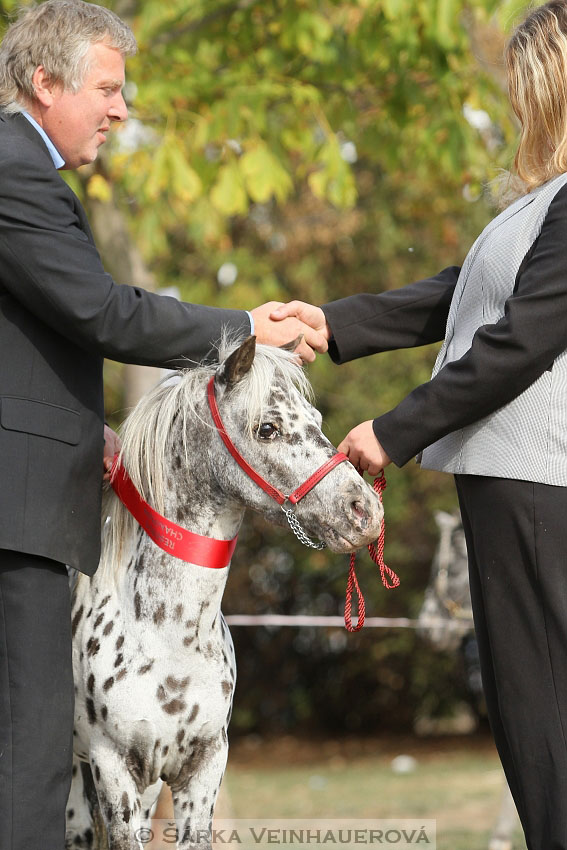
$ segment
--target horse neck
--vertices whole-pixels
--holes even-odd
[[[203,634],[220,625],[218,616],[230,566],[218,569],[187,563],[161,550],[140,530],[130,566],[122,575],[117,588],[123,605],[135,620],[148,620],[151,629],[156,625],[164,640],[171,643],[193,631]]]
[[[225,492],[216,480],[209,464],[208,458],[211,452],[210,443],[213,432],[209,429],[196,429],[187,435],[185,448],[180,448],[180,441],[174,442],[171,455],[168,459],[165,472],[167,486],[164,498],[164,511],[166,518],[197,534],[214,539],[225,540],[232,539],[238,533],[244,514],[244,505]]]
[[[197,622],[202,631],[211,628],[220,608],[228,573],[228,567],[219,569],[187,563],[158,548],[141,527],[134,523],[129,552],[124,552],[116,579],[116,585],[123,604],[131,608],[133,617],[146,616],[160,620],[163,600],[166,615],[161,631],[164,636],[170,631],[175,634],[178,630],[176,623]],[[208,470],[206,445],[191,442],[181,465],[175,451],[164,469],[167,486],[164,501],[164,515],[166,519],[194,533],[211,539],[230,540],[237,535],[244,513],[243,506],[221,491]]]

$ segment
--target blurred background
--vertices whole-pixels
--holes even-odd
[[[128,61],[126,94],[131,119],[113,132],[94,165],[65,176],[86,206],[105,265],[117,280],[158,290],[174,286],[183,300],[249,309],[271,299],[321,303],[357,292],[396,288],[462,261],[469,247],[495,210],[491,182],[512,163],[517,128],[506,97],[501,56],[505,37],[526,10],[525,0],[109,0],[103,3],[130,23],[139,41],[139,54]],[[366,628],[353,636],[338,628],[232,628],[240,673],[230,734],[233,741],[289,735],[332,737],[428,734],[483,729],[482,707],[470,697],[460,655],[430,649],[411,628]],[[238,545],[224,602],[225,613],[341,614],[348,559],[302,548],[291,535],[248,515]],[[388,467],[386,561],[401,577],[401,587],[386,592],[368,556],[359,556],[358,573],[369,616],[414,618],[421,605],[437,540],[436,511],[456,509],[452,479],[408,464],[404,469]],[[377,356],[338,367],[322,356],[309,369],[327,435],[336,444],[356,424],[388,410],[429,375],[436,351],[431,347]],[[151,370],[106,364],[107,417],[117,427],[144,387],[156,379]],[[17,2],[0,0],[1,21],[5,26]]]

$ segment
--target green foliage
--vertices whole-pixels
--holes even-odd
[[[497,5],[493,0],[424,0],[418,3],[401,0],[321,0],[317,5],[303,0],[237,3],[182,0],[168,4],[139,0],[133,24],[140,42],[140,55],[129,62],[129,78],[137,87],[132,114],[154,132],[128,156],[128,175],[123,178],[124,156],[115,157],[112,175],[142,202],[134,220],[140,232],[148,233],[147,217],[154,223],[156,208],[177,204],[174,222],[165,212],[163,222],[189,230],[196,216],[194,201],[205,194],[220,215],[214,234],[220,243],[230,237],[233,216],[245,216],[255,204],[280,203],[309,188],[316,198],[340,208],[353,208],[359,195],[358,163],[387,175],[410,173],[431,189],[485,179],[487,166],[495,159],[463,116],[462,104],[489,101],[494,119],[510,128],[494,80],[478,72],[470,51],[470,32],[485,24]],[[147,258],[157,262],[169,249],[169,241],[149,240]],[[345,152],[345,143],[357,156],[356,166]]]

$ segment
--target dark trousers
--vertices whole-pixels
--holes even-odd
[[[455,476],[468,548],[472,603],[488,712],[495,741],[523,826],[529,850],[567,850],[567,488],[527,482],[467,475]]]
[[[0,847],[4,850],[63,850],[65,841],[65,808],[71,782],[73,706],[74,699],[71,652],[70,596],[66,570],[63,565],[44,558],[0,550]]]

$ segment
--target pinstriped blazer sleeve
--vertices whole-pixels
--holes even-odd
[[[29,139],[14,135],[13,143],[8,139],[3,146],[0,158],[0,263],[0,295],[2,287],[30,312],[63,336],[90,352],[125,362],[171,367],[187,365],[187,358],[202,358],[220,336],[223,324],[241,333],[249,333],[249,319],[245,311],[220,309],[185,303],[150,293],[138,287],[118,286],[105,271],[93,241],[80,203],[48,160],[48,155]]]
[[[460,359],[446,364],[433,379],[414,390],[393,410],[374,420],[374,432],[387,453],[398,466],[402,465],[427,446],[449,433],[477,421],[515,398],[547,370],[552,368],[554,360],[567,349],[567,187],[562,187],[550,205],[539,236],[518,272],[514,294],[507,301],[504,317],[497,323],[480,327],[474,336],[471,348]]]

